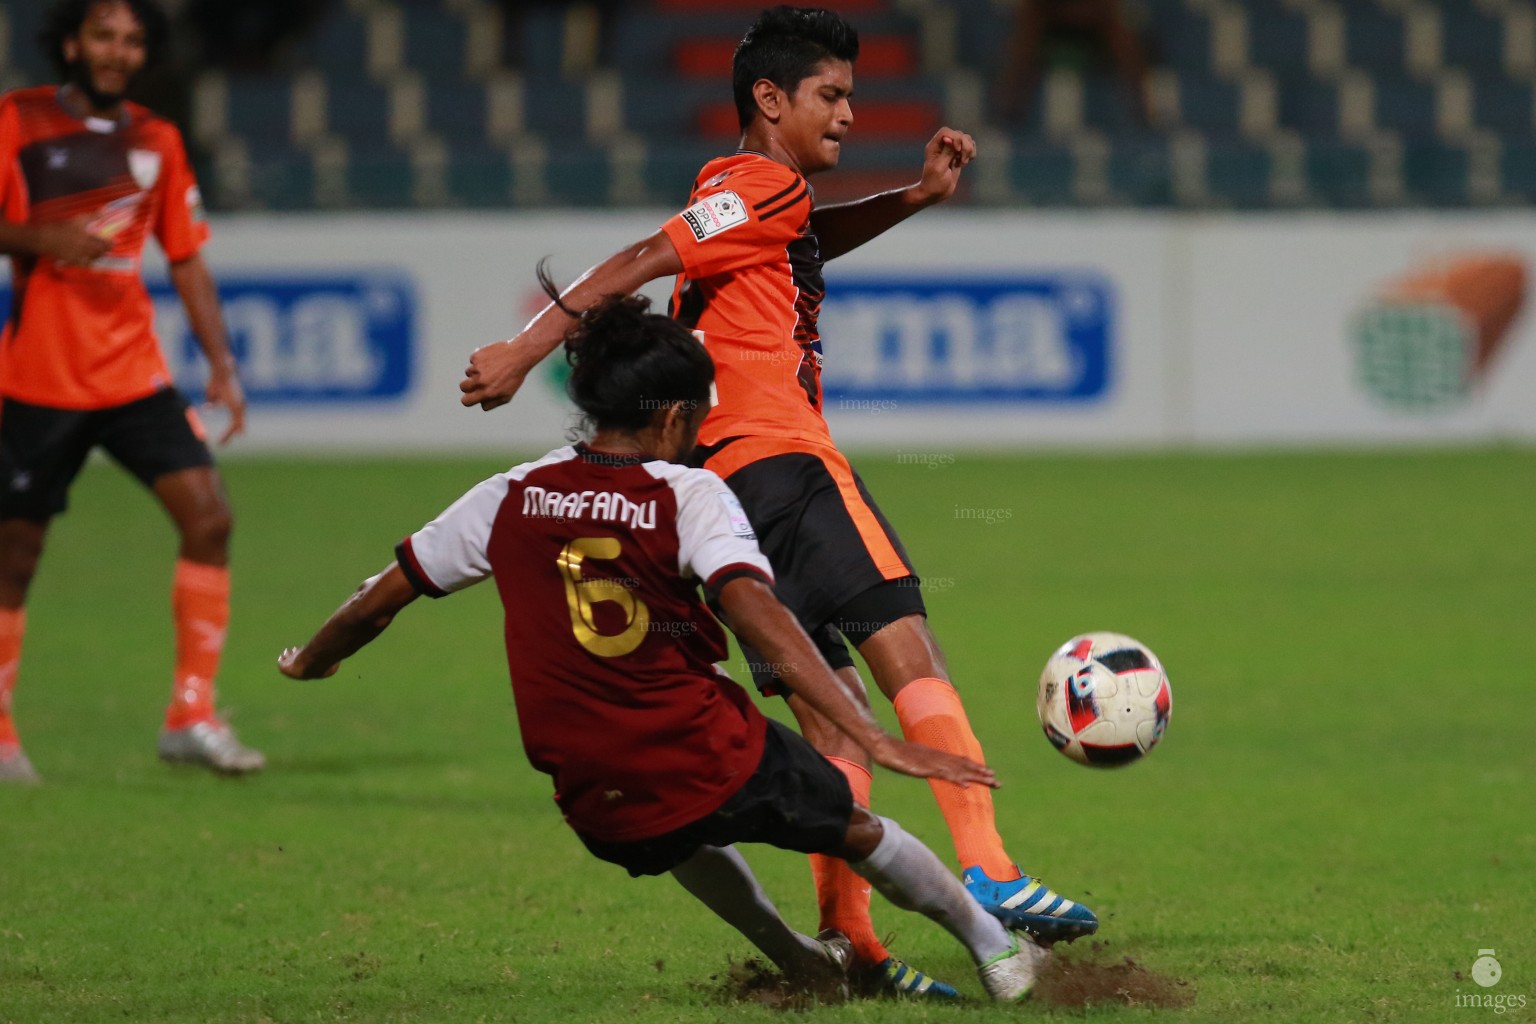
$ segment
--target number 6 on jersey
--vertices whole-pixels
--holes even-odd
[[[618,558],[621,552],[620,540],[612,537],[586,537],[572,540],[560,552],[557,562],[563,576],[573,632],[583,648],[600,657],[620,657],[634,651],[643,642],[650,619],[650,612],[646,604],[618,582],[605,579],[586,580],[581,576],[584,559],[609,560]],[[617,634],[604,634],[598,630],[594,606],[605,602],[618,604],[625,614],[625,628]]]

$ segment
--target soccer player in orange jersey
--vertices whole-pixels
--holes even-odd
[[[66,509],[68,489],[90,451],[99,445],[150,489],[173,521],[181,539],[171,595],[177,635],[174,687],[158,745],[160,757],[237,775],[262,769],[264,756],[241,744],[214,710],[214,686],[228,621],[231,512],[196,414],[176,390],[152,329],[152,308],[139,265],[146,237],[153,233],[170,261],[170,275],[210,365],[207,399],[231,414],[221,443],[243,430],[245,402],[223,327],[215,284],[199,252],[209,235],[197,186],[175,125],[123,97],[165,36],[166,18],[152,0],[63,0],[50,11],[43,36],[66,84],[16,90],[0,98],[0,251],[11,256],[14,284],[12,306],[0,340],[0,781],[38,781],[20,744],[10,710],[25,627],[25,602],[52,518]]]
[[[851,639],[882,692],[891,699],[906,737],[980,760],[982,754],[927,620],[917,578],[900,541],[830,436],[821,408],[821,343],[815,322],[822,293],[822,265],[952,194],[976,147],[969,135],[944,127],[928,142],[918,183],[846,204],[817,209],[806,177],[835,167],[854,118],[851,103],[857,33],[832,11],[780,6],[764,13],[741,41],[733,61],[733,88],[743,133],[737,153],[708,163],[698,175],[688,207],[654,233],[593,267],[562,296],[567,307],[584,309],[610,293],[631,291],[658,277],[677,276],[672,314],[697,331],[716,363],[719,403],[702,426],[698,462],[723,477],[740,498],[777,575],[777,589],[852,693],[865,692],[842,638]],[[933,787],[971,893],[1003,922],[1048,943],[1095,931],[1096,915],[1019,870],[996,832],[991,792],[935,782]],[[464,404],[492,408],[509,400],[534,366],[559,344],[570,317],[551,305],[514,338],[476,351],[461,387]],[[868,890],[838,863],[812,860],[824,925],[848,933],[860,958],[884,971],[895,989],[921,985],[928,994],[954,993],[892,960],[868,921]],[[815,712],[792,695],[787,699],[806,737],[844,771],[860,800],[867,802],[870,779],[866,760]],[[747,651],[761,690],[774,692],[773,666]]]

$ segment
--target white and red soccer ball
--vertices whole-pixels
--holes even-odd
[[[1097,767],[1113,767],[1128,764],[1143,757],[1161,740],[1171,715],[1171,687],[1159,659],[1149,648],[1127,635],[1105,632],[1081,634],[1061,646],[1049,659],[1041,676],[1036,706],[1046,736],[1059,752],[1082,764]]]

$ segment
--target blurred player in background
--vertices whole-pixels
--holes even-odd
[[[850,691],[868,700],[843,638],[852,639],[880,688],[891,699],[907,738],[981,761],[982,753],[928,624],[918,580],[900,541],[832,439],[823,416],[817,317],[823,291],[822,264],[868,241],[919,210],[951,197],[976,148],[969,135],[943,128],[928,142],[919,183],[843,205],[816,209],[806,176],[834,168],[853,119],[850,103],[858,35],[839,15],[820,9],[780,7],[764,12],[739,45],[733,61],[733,88],[743,133],[738,153],[712,161],[698,174],[689,207],[655,233],[594,267],[562,296],[565,306],[581,310],[611,293],[630,293],[653,279],[677,275],[672,314],[700,334],[717,367],[719,402],[703,425],[696,461],[723,477],[742,502],[777,576],[777,590]],[[996,831],[990,790],[933,780],[932,784],[971,893],[1003,922],[1048,942],[1088,934],[1098,928],[1095,914],[1018,870]],[[956,992],[892,958],[869,922],[867,885],[834,859],[812,858],[824,926],[849,934],[860,960],[882,972],[892,988],[952,997]],[[493,408],[509,400],[529,372],[558,345],[570,321],[559,305],[550,305],[514,339],[477,350],[462,385],[464,403]],[[871,779],[863,752],[792,691],[787,700],[807,739],[844,771],[860,804],[867,805]],[[779,693],[777,664],[743,644],[760,690]]]
[[[210,366],[207,399],[231,414],[221,444],[243,430],[245,402],[224,330],[215,284],[199,253],[208,236],[199,193],[175,125],[124,98],[132,82],[165,41],[166,15],[150,0],[65,0],[50,11],[42,38],[65,84],[16,90],[0,99],[0,251],[11,255],[14,283],[12,308],[0,340],[0,781],[36,781],[37,775],[21,747],[10,710],[25,628],[25,602],[52,518],[66,509],[68,489],[92,448],[100,446],[149,488],[173,521],[181,539],[171,594],[177,635],[173,693],[159,740],[160,757],[236,775],[263,768],[263,755],[241,744],[215,711],[214,689],[228,618],[230,584],[227,563],[231,512],[196,414],[177,391],[153,331],[151,302],[141,276],[141,253],[151,233],[169,257],[170,275]]]
[[[739,635],[784,666],[785,686],[864,755],[895,771],[979,790],[996,782],[991,771],[968,759],[892,738],[847,694],[792,615],[773,595],[773,575],[737,499],[716,474],[676,464],[690,454],[709,408],[716,368],[687,327],[649,312],[646,299],[615,294],[583,314],[566,342],[572,373],[567,389],[592,429],[592,438],[485,480],[397,548],[397,561],[363,584],[304,647],[285,650],[278,667],[293,678],[322,678],[378,634],[419,594],[441,597],[494,577],[505,609],[505,642],[523,747],[532,765],[551,776],[564,817],[592,853],[639,876],[669,873],[798,982],[840,981],[850,950],[842,935],[804,936],[786,925],[732,844],[752,841],[837,858],[903,908],[921,911],[955,935],[970,950],[989,996],[1012,1001],[1028,993],[1048,953],[1015,937],[981,908],[924,844],[856,803],[842,774],[795,732],[764,717],[743,689],[715,668],[728,654],[725,636],[697,594],[700,584],[726,612]]]

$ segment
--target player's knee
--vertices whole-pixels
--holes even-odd
[[[834,757],[863,764],[866,754],[861,747],[837,727],[817,714],[812,714],[802,717],[797,711],[796,719],[804,738],[824,757]]]
[[[183,548],[189,554],[205,556],[196,560],[211,561],[221,558],[227,551],[233,528],[233,513],[227,501],[220,497],[204,503],[183,527]]]
[[[881,818],[866,808],[855,805],[842,845],[833,854],[849,861],[861,861],[867,859],[879,845],[884,835],[884,828]]]

